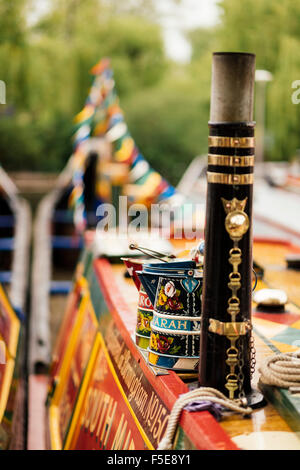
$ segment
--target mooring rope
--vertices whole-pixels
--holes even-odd
[[[277,387],[290,389],[292,387],[300,387],[300,350],[295,352],[285,353],[273,355],[264,359],[264,360],[260,366],[259,371],[261,375],[260,380],[263,384],[272,385]]]
[[[184,394],[179,397],[175,403],[169,417],[167,428],[164,437],[159,444],[158,450],[169,450],[173,448],[174,435],[177,428],[182,410],[189,404],[200,401],[202,402],[207,401],[218,404],[229,410],[246,415],[250,414],[253,410],[249,407],[243,407],[243,399],[232,401],[216,389],[207,387],[201,387]]]
[[[231,400],[214,388],[205,387],[201,387],[181,395],[176,401],[170,414],[168,424],[165,435],[159,444],[158,450],[169,450],[173,448],[174,436],[180,419],[181,413],[186,406],[192,403],[199,402],[209,402],[218,404],[229,410],[245,415],[251,414],[253,409],[249,407],[245,407],[245,404],[242,399],[238,400]],[[293,390],[291,389],[300,387],[300,351],[295,352],[285,353],[273,355],[264,359],[259,369],[260,375],[260,381],[265,384]]]

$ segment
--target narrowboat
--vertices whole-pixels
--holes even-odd
[[[24,449],[26,445],[26,357],[27,293],[29,269],[31,226],[31,213],[28,203],[19,196],[17,188],[4,170],[0,167],[0,315],[0,449]]]
[[[37,354],[30,356],[28,434],[28,449],[75,450],[299,450],[300,412],[299,364],[300,326],[299,269],[300,243],[288,239],[291,234],[285,224],[276,228],[271,216],[259,219],[253,190],[254,150],[254,123],[252,117],[255,59],[254,54],[230,53],[215,53],[213,57],[211,111],[209,125],[209,151],[205,164],[205,202],[197,181],[180,187],[194,187],[185,194],[167,183],[148,163],[137,148],[126,126],[115,92],[111,69],[105,60],[96,66],[96,76],[75,137],[83,139],[74,153],[71,192],[74,198],[73,225],[81,237],[82,243],[67,298],[59,304],[60,326],[50,324],[49,305],[45,317],[33,316],[49,332],[52,327],[53,346],[35,335],[33,343],[51,349],[49,368],[36,366],[40,363],[47,365],[48,358],[39,360]],[[91,137],[104,139],[109,147],[107,152],[97,152],[97,173],[94,200],[101,207],[94,212],[98,218],[89,224],[84,198],[83,170],[87,153],[81,149],[82,141],[86,145]],[[154,205],[169,211],[169,222],[152,216],[150,229],[141,223]],[[179,208],[195,206],[195,212],[189,212],[188,223],[180,226]],[[51,303],[49,265],[43,295]],[[53,207],[49,202],[48,222],[43,230],[53,227]],[[195,162],[199,179],[204,170],[203,160]]]

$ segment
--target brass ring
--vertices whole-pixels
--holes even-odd
[[[254,165],[254,156],[240,156],[220,155],[208,154],[208,165],[228,166],[233,167],[253,167]]]
[[[253,137],[233,137],[213,136],[209,136],[208,140],[210,148],[211,147],[220,147],[241,148],[254,148],[255,144],[255,138]]]
[[[210,183],[220,184],[235,185],[246,185],[253,184],[254,178],[254,177],[253,173],[241,174],[227,174],[223,173],[207,172],[207,182]]]

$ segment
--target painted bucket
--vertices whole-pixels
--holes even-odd
[[[200,341],[201,301],[203,281],[203,270],[196,267],[195,261],[187,260],[171,262],[166,265],[154,263],[143,265],[143,270],[137,273],[153,305],[153,317],[151,325],[150,343],[148,349],[148,360],[150,365],[161,368],[179,371],[196,371],[198,366]]]
[[[137,318],[135,334],[135,340],[136,344],[139,348],[143,350],[147,350],[149,345],[151,330],[150,326],[153,316],[153,307],[148,295],[145,290],[136,272],[143,270],[143,264],[148,261],[138,259],[128,258],[121,258],[125,265],[129,274],[133,280],[139,292],[139,297],[137,311]]]

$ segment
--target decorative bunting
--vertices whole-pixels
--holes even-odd
[[[91,69],[91,73],[94,77],[84,108],[75,118],[74,146],[75,150],[73,157],[73,182],[74,188],[69,199],[69,206],[74,208],[74,222],[80,231],[84,230],[86,223],[86,215],[84,205],[84,176],[86,156],[79,150],[83,143],[93,137],[103,137],[112,144],[113,154],[113,162],[129,165],[129,179],[123,193],[127,195],[130,202],[147,204],[164,202],[172,205],[178,195],[178,201],[184,202],[184,197],[157,172],[149,164],[141,153],[129,131],[125,120],[123,111],[120,106],[109,58],[105,58],[100,61]],[[109,183],[100,176],[99,181],[96,182],[95,197],[108,202],[111,192]]]

